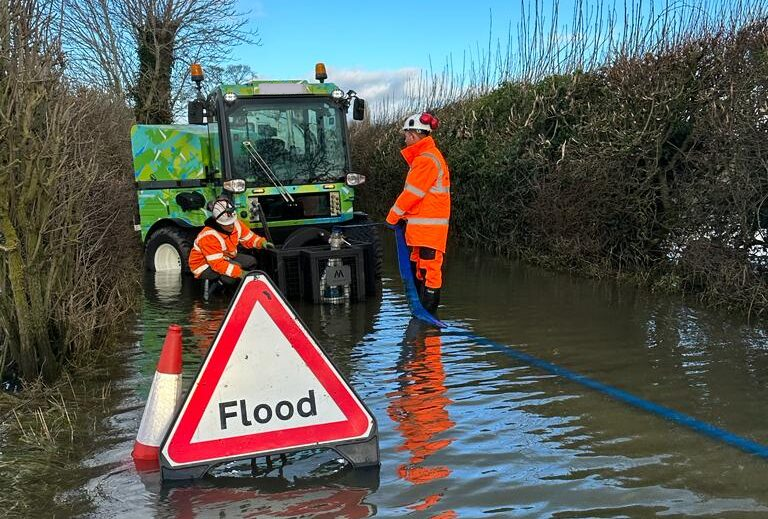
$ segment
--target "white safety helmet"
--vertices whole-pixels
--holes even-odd
[[[227,199],[218,199],[213,205],[212,211],[213,217],[220,225],[230,225],[234,223],[236,219],[236,209],[232,202]]]
[[[424,113],[415,114],[407,118],[404,123],[402,130],[412,130],[423,131],[429,133],[432,131],[437,129],[439,125],[439,120],[433,115],[427,112],[422,112]]]

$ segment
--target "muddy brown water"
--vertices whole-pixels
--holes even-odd
[[[768,336],[765,328],[638,290],[541,271],[506,260],[452,250],[447,267],[441,316],[452,328],[437,333],[412,324],[397,272],[389,253],[380,297],[346,306],[295,305],[299,314],[379,421],[381,470],[362,474],[348,468],[327,451],[296,453],[269,468],[262,458],[253,475],[250,465],[233,463],[216,469],[215,476],[195,484],[161,486],[157,472],[138,472],[129,456],[165,331],[171,322],[183,327],[185,381],[189,383],[212,341],[226,309],[226,300],[203,302],[196,287],[173,276],[147,277],[142,311],[126,345],[130,353],[125,378],[114,383],[114,405],[91,448],[84,448],[69,485],[62,479],[59,499],[40,504],[40,516],[59,515],[55,504],[74,494],[82,500],[81,515],[92,517],[533,517],[768,517],[768,461],[510,357],[502,348],[520,351],[768,446]],[[472,335],[495,342],[497,349],[472,339]]]

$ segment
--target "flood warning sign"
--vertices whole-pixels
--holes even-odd
[[[319,446],[368,437],[374,426],[374,419],[266,276],[261,273],[251,273],[242,283],[207,356],[161,448],[162,462],[170,468],[260,455],[303,447]]]

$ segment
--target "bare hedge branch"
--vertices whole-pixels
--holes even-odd
[[[130,112],[121,100],[90,90],[73,88],[63,76],[64,62],[54,18],[33,0],[15,0],[0,6],[0,136],[0,228],[4,250],[0,257],[0,335],[2,339],[3,369],[10,369],[28,380],[41,376],[51,381],[73,354],[105,345],[120,325],[122,315],[135,304],[135,287],[128,276],[140,262],[126,245],[137,241],[131,233],[132,206],[129,144]]]

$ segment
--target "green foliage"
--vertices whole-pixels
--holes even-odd
[[[644,280],[657,288],[693,291],[709,301],[763,314],[768,308],[768,295],[765,235],[759,234],[758,221],[768,206],[768,165],[764,150],[768,135],[768,22],[763,18],[740,27],[700,33],[659,47],[657,52],[635,55],[625,49],[604,65],[590,70],[548,76],[536,81],[505,81],[486,95],[462,97],[436,111],[443,124],[435,136],[452,172],[452,232],[456,237],[508,255],[515,255],[553,268],[566,269],[594,276],[619,275]],[[397,158],[402,142],[396,123],[356,126],[353,133],[356,166],[371,180],[361,188],[360,201],[367,210],[382,217],[402,188],[406,164]]]

